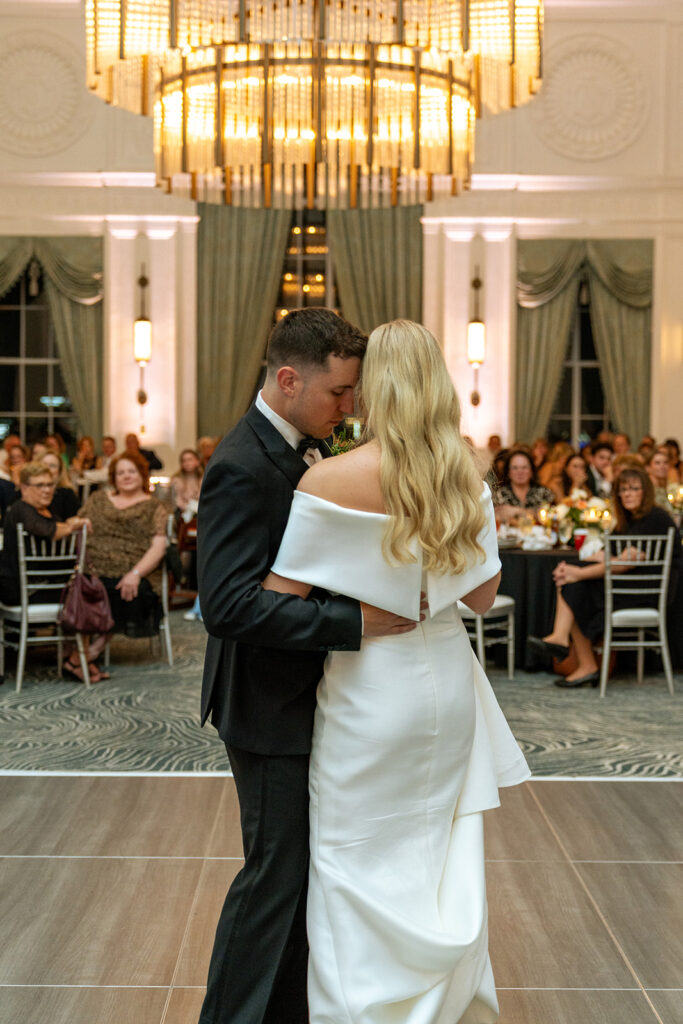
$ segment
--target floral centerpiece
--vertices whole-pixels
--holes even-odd
[[[668,490],[667,496],[672,512],[673,518],[677,525],[680,526],[683,513],[683,486],[670,486]]]
[[[547,511],[547,516],[553,524],[557,524],[557,531],[561,540],[566,543],[572,540],[576,531],[580,529],[587,531],[587,536],[599,541],[604,530],[609,529],[611,518],[608,503],[601,498],[589,495],[585,490],[577,488],[573,490],[565,500]]]

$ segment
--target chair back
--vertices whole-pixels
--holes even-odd
[[[612,616],[615,595],[656,596],[660,614],[665,614],[675,531],[672,525],[665,535],[609,535],[606,539],[604,554],[605,558],[605,616]],[[629,566],[626,572],[613,571],[617,567]]]
[[[52,591],[54,595],[53,602],[58,604],[61,593],[77,564],[83,569],[87,539],[87,528],[85,524],[80,531],[59,540],[50,540],[39,538],[25,530],[22,524],[17,524],[17,540],[20,584],[21,604],[25,605],[32,594],[38,591]]]

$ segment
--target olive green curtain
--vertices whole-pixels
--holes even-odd
[[[517,337],[515,391],[515,439],[529,443],[537,436],[545,433],[562,375],[562,368],[576,305],[580,270],[585,251],[585,243],[563,240],[546,241],[522,241],[518,242]]]
[[[82,432],[98,438],[102,432],[103,348],[102,281],[103,251],[101,238],[66,237],[0,238],[0,296],[11,288],[32,258],[36,258],[43,268],[46,294],[55,331],[55,339],[64,381]]]
[[[615,240],[587,243],[588,270],[591,295],[590,311],[593,334],[606,398],[616,427],[630,436],[635,444],[650,429],[651,323],[653,261],[653,242],[645,240]]]
[[[647,431],[649,419],[652,281],[652,242],[640,240],[598,241],[545,240],[518,242],[518,315],[516,369],[516,439],[529,441],[545,432],[556,397],[576,306],[578,289],[583,268],[587,268],[591,294],[591,323],[606,401],[615,425],[635,439]]]
[[[200,435],[223,435],[246,411],[256,385],[275,306],[291,216],[291,211],[225,207],[202,203],[198,207],[199,215],[197,267],[198,279],[198,423]]]
[[[329,210],[327,214],[327,228],[342,312],[346,319],[368,332],[378,325],[396,318],[405,318],[420,322],[422,313],[422,229],[420,221],[424,209],[420,204],[411,206],[371,209]]]

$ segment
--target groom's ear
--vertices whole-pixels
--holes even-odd
[[[292,366],[285,366],[278,369],[276,377],[279,388],[284,395],[290,398],[295,396],[297,390],[302,380],[301,376]]]

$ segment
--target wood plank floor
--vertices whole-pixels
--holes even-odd
[[[215,924],[228,885],[241,865],[238,807],[231,778],[0,776],[0,1024],[197,1024]],[[491,954],[501,1005],[500,1024],[679,1024],[683,1019],[683,785],[677,781],[534,781],[503,793],[503,808],[486,815]]]

